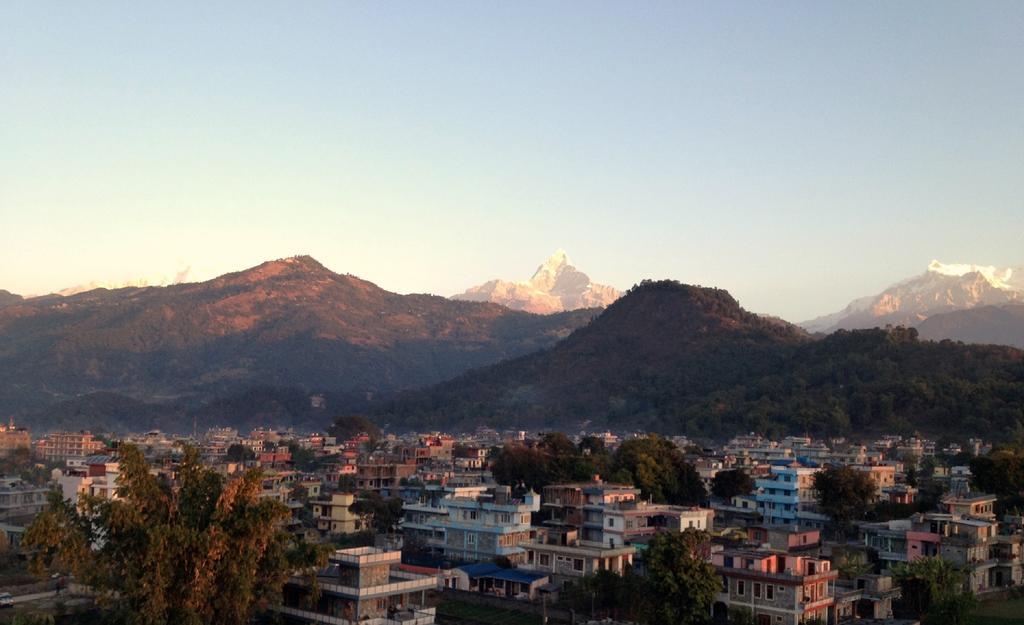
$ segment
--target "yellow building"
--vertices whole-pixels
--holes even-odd
[[[317,523],[317,529],[323,534],[343,534],[356,532],[362,530],[362,524],[359,516],[351,512],[348,508],[355,502],[355,495],[351,493],[336,493],[331,494],[330,498],[312,500],[313,515]]]
[[[22,448],[31,449],[31,443],[30,434],[27,428],[15,426],[13,420],[6,426],[0,425],[0,456],[7,456],[13,453],[17,449]]]

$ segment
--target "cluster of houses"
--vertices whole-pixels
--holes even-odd
[[[876,486],[875,501],[913,505],[919,489],[907,478],[925,457],[984,453],[991,448],[979,440],[939,449],[933,441],[886,437],[865,445],[792,437],[777,441],[751,435],[736,438],[718,449],[701,449],[683,437],[673,438],[709,488],[720,471],[741,469],[752,477],[756,488],[726,500],[711,496],[700,506],[667,505],[645,500],[633,485],[608,482],[598,475],[584,482],[547,485],[538,492],[495,482],[488,468],[488,454],[509,440],[530,444],[526,433],[485,430],[459,438],[437,433],[373,440],[366,433],[342,441],[326,435],[260,429],[244,434],[228,428],[212,428],[199,440],[184,441],[155,431],[122,439],[135,444],[152,459],[154,470],[173,472],[175,456],[185,441],[197,446],[205,462],[228,476],[256,465],[264,471],[262,496],[282,502],[294,511],[288,528],[308,540],[350,544],[353,536],[370,534],[371,520],[352,506],[368,493],[402,500],[401,518],[389,531],[371,536],[372,545],[336,550],[318,577],[314,593],[308,575],[296,575],[286,586],[279,615],[287,623],[433,624],[437,596],[449,593],[552,605],[583,578],[601,571],[620,573],[631,567],[642,574],[647,543],[658,533],[702,529],[712,537],[706,556],[722,579],[712,609],[712,616],[724,623],[737,610],[749,611],[757,624],[839,623],[847,619],[891,619],[898,592],[889,573],[893,566],[925,556],[942,556],[966,571],[971,589],[980,594],[1022,584],[1024,518],[995,518],[993,496],[970,492],[968,468],[931,461],[928,479],[941,482],[945,494],[936,508],[891,521],[860,524],[858,541],[829,542],[831,519],[819,511],[813,476],[825,466],[838,463],[866,473]],[[38,459],[62,465],[53,470],[52,485],[71,501],[82,495],[117,497],[117,452],[87,432],[51,434],[29,445]],[[34,486],[0,479],[0,526],[15,543],[25,524],[44,504],[49,487]],[[841,576],[839,563],[852,558],[866,566]],[[631,434],[598,433],[610,449]]]

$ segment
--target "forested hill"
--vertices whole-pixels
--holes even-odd
[[[589,321],[596,311],[583,310],[544,316],[515,311],[495,304],[455,301],[436,296],[394,294],[354,276],[334,273],[307,256],[272,261],[205,282],[141,288],[97,289],[66,297],[54,296],[22,300],[9,297],[0,309],[0,415],[36,420],[40,424],[64,422],[66,414],[93,410],[97,402],[80,400],[95,392],[106,406],[112,393],[144,401],[200,403],[256,387],[298,387],[311,391],[368,395],[437,383],[469,370],[547,347]],[[136,425],[141,431],[152,427],[142,415]],[[58,414],[46,414],[51,406]]]
[[[725,436],[741,432],[828,434],[920,431],[936,434],[1002,436],[1016,430],[1024,419],[1024,353],[1013,348],[920,341],[913,329],[841,331],[815,341],[794,326],[748,313],[725,291],[660,281],[640,283],[588,325],[547,350],[471,372],[425,390],[408,392],[376,414],[379,421],[397,428],[441,427],[470,429],[478,425],[574,428],[589,421],[590,427],[637,428],[694,435]]]

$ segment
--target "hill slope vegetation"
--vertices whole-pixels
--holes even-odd
[[[478,370],[424,390],[405,393],[376,414],[378,421],[400,427],[536,426],[569,429],[585,424],[591,427],[629,428],[720,437],[742,432],[836,434],[884,431],[1003,435],[1020,428],[1024,417],[1024,368],[1021,351],[1012,348],[920,341],[914,329],[840,331],[816,341],[794,326],[747,313],[727,292],[663,281],[640,283],[588,325],[549,349]]]

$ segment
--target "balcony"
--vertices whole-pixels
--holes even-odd
[[[321,591],[338,595],[349,598],[363,599],[383,595],[393,595],[411,592],[430,590],[437,587],[437,580],[432,576],[426,576],[419,574],[392,570],[390,574],[389,583],[363,587],[356,587],[332,583],[320,576],[317,581]],[[304,585],[305,579],[301,577],[293,577],[292,582]]]
[[[272,608],[279,613],[316,623],[323,623],[329,625],[431,625],[435,624],[436,608],[417,608],[413,610],[403,610],[390,617],[381,617],[356,621],[318,613],[317,612],[284,606],[276,606]]]

